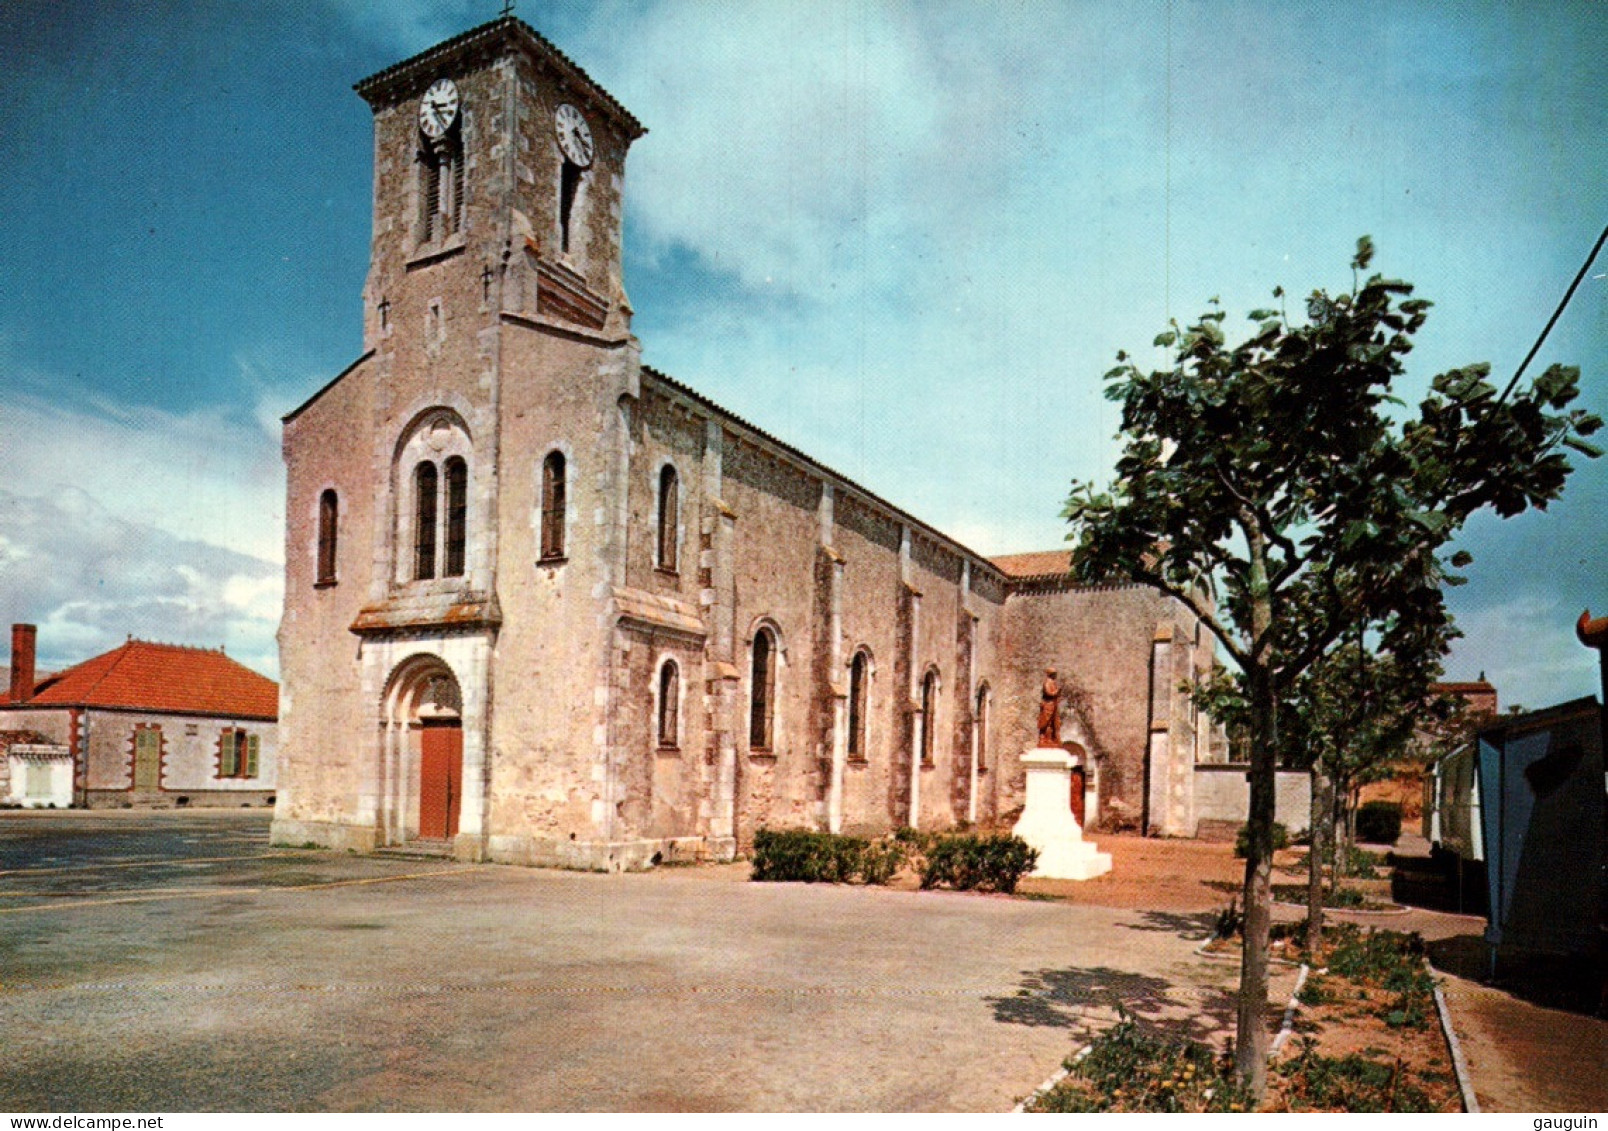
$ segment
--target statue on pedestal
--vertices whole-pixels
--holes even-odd
[[[1041,702],[1038,718],[1038,747],[1043,748],[1055,748],[1061,745],[1059,734],[1059,706],[1061,691],[1056,676],[1056,668],[1046,668],[1046,675],[1041,692]]]

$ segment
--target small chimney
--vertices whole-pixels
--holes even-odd
[[[31,698],[35,688],[35,668],[37,627],[32,624],[13,624],[10,672],[10,698],[12,702],[22,702]]]

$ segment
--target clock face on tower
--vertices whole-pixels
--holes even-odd
[[[443,136],[456,120],[459,103],[458,91],[452,79],[442,78],[434,82],[428,89],[421,100],[419,110],[419,123],[421,131],[432,140]]]
[[[555,125],[557,137],[561,150],[573,164],[582,168],[589,167],[593,159],[594,145],[590,130],[581,112],[574,106],[566,103],[558,107],[555,116]]]

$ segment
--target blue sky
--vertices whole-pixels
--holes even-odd
[[[647,360],[987,554],[1058,546],[1068,480],[1109,477],[1117,419],[1099,380],[1119,348],[1146,355],[1168,315],[1186,319],[1219,294],[1235,322],[1279,284],[1294,293],[1351,285],[1346,264],[1358,235],[1373,235],[1380,267],[1437,304],[1410,363],[1409,397],[1441,369],[1484,359],[1504,378],[1516,368],[1608,217],[1608,5],[1385,3],[824,3],[524,3],[519,10],[650,126],[628,164],[626,281]],[[70,663],[134,635],[216,646],[272,674],[281,591],[283,506],[277,420],[357,355],[369,229],[371,119],[352,82],[498,13],[500,2],[82,3],[15,0],[0,8],[0,166],[8,171],[0,202],[0,619],[37,621],[46,664]],[[1595,657],[1572,638],[1580,609],[1608,610],[1608,459],[1585,465],[1549,513],[1471,524],[1472,582],[1450,596],[1465,632],[1448,669],[1454,679],[1488,672],[1506,701],[1541,706],[1596,690]],[[1556,360],[1582,365],[1586,406],[1608,414],[1608,265],[1599,260],[1531,370]]]

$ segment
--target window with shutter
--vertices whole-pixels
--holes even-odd
[[[218,777],[223,778],[230,778],[238,776],[240,762],[238,740],[239,732],[231,728],[227,728],[222,731],[220,742],[220,756]]]
[[[160,726],[142,726],[134,732],[134,753],[133,786],[136,790],[151,791],[158,789],[160,781],[161,733]]]

